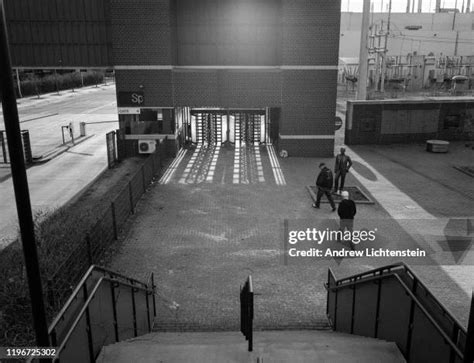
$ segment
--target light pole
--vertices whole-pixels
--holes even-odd
[[[49,341],[39,265],[34,232],[34,226],[29,193],[19,121],[13,81],[3,0],[0,0],[0,91],[3,110],[5,129],[7,135],[12,177],[18,214],[25,265],[31,302],[34,328],[36,335],[36,346],[41,347],[49,347]]]
[[[357,100],[366,100],[367,96],[367,87],[368,65],[368,33],[370,17],[370,0],[364,0],[363,12],[362,23],[361,36],[359,58],[359,73],[357,95]]]

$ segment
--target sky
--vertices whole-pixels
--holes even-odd
[[[341,0],[341,7],[342,11],[362,12],[363,0]],[[457,2],[457,7],[460,11],[462,9],[462,5],[467,3],[467,0],[441,0],[441,8],[454,8]],[[387,12],[388,8],[389,0],[372,0],[373,6],[375,12]],[[407,0],[392,0],[392,12],[406,12]],[[422,0],[422,8],[423,12],[434,12],[436,0]],[[417,12],[418,6],[418,0],[411,0],[415,2],[415,12]],[[473,0],[471,0],[471,9],[472,6]]]

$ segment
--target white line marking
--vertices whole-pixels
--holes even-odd
[[[279,162],[272,145],[268,146],[267,145],[267,149],[272,167],[273,172],[275,179],[277,185],[286,185],[286,181],[283,173],[280,166]]]
[[[180,184],[185,184],[186,182],[186,180],[189,175],[190,171],[191,171],[194,164],[201,149],[201,145],[198,145],[195,150],[191,158],[188,163],[184,172],[180,180],[179,181]]]
[[[220,145],[217,145],[214,150],[213,157],[211,162],[211,166],[209,169],[209,171],[206,178],[206,182],[211,182],[213,181],[215,169],[220,151]]]
[[[161,184],[168,184],[176,170],[184,157],[187,151],[188,150],[182,149],[178,152],[178,153],[176,157],[170,165],[166,171],[160,179],[158,183]]]
[[[263,165],[261,159],[260,150],[259,146],[255,146],[254,148],[255,152],[255,158],[257,166],[258,180],[260,182],[265,182],[265,180],[263,170]]]

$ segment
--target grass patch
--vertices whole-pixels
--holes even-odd
[[[55,210],[39,210],[34,213],[36,243],[38,251],[48,321],[52,320],[58,309],[49,303],[46,288],[48,279],[52,277],[73,251],[85,243],[86,234],[102,217],[117,193],[125,187],[131,177],[140,169],[144,162],[144,158],[137,157],[125,160],[115,168],[105,172],[75,200],[64,206]],[[15,241],[0,252],[0,346],[34,346],[35,338],[32,324],[31,307],[24,264],[23,252],[20,241]],[[68,281],[72,287],[78,281]]]

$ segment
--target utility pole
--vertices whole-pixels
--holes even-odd
[[[32,308],[33,324],[36,335],[36,345],[41,348],[50,346],[49,340],[39,265],[34,230],[34,226],[24,157],[17,106],[15,97],[11,63],[9,49],[5,13],[3,0],[0,0],[0,91],[3,110],[5,128],[7,136],[11,167],[11,171],[18,215],[26,271]]]
[[[452,29],[453,31],[455,30],[455,26],[457,11],[457,0],[455,2],[455,7],[453,17]]]
[[[388,18],[387,25],[387,29],[385,33],[384,45],[384,49],[382,61],[382,65],[381,84],[381,92],[384,92],[385,81],[386,65],[386,57],[388,50],[388,38],[390,31],[391,18],[392,0],[389,0]],[[421,4],[421,0],[419,0],[420,2]]]
[[[19,73],[18,67],[16,70],[16,76],[18,92],[19,97],[22,98],[23,96],[22,97],[21,87],[21,83]]]
[[[407,2],[406,13],[410,13],[410,4],[411,4],[410,0],[407,0]],[[416,0],[412,0],[414,1]]]
[[[367,87],[368,65],[368,34],[370,15],[370,0],[364,0],[363,7],[363,11],[361,32],[361,36],[359,58],[359,73],[357,95],[357,100],[366,100],[367,96]]]
[[[456,31],[455,47],[454,50],[454,56],[457,56],[458,55],[458,51],[459,35],[459,31]]]

